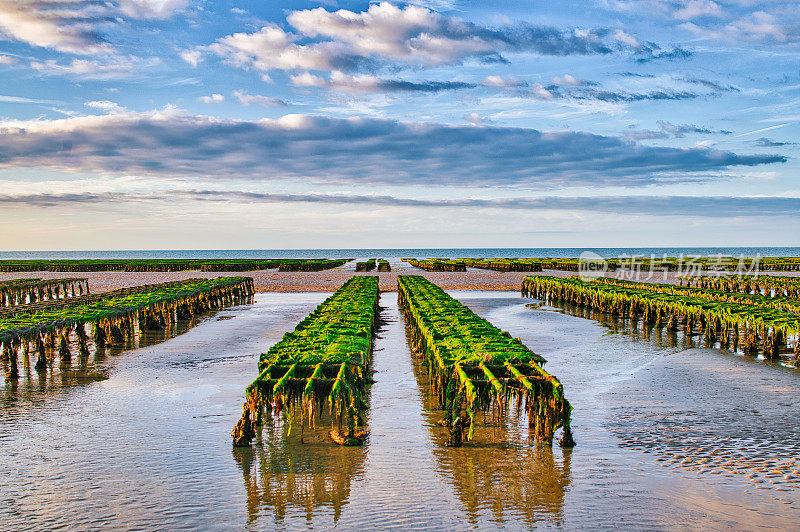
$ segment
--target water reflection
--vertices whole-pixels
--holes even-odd
[[[171,341],[117,358],[108,351],[109,379],[95,386],[73,385],[71,371],[82,371],[76,357],[67,371],[57,367],[42,380],[32,367],[29,383],[22,378],[6,400],[20,403],[0,408],[0,524],[2,530],[112,529],[227,530],[289,529],[400,530],[528,529],[548,526],[571,530],[593,529],[684,530],[796,529],[800,511],[800,488],[784,475],[800,475],[800,462],[776,477],[776,470],[800,454],[800,391],[796,372],[714,350],[698,349],[684,355],[655,350],[649,342],[634,343],[587,320],[575,319],[558,312],[533,312],[517,297],[495,301],[496,294],[485,294],[483,315],[546,356],[574,399],[578,445],[571,456],[536,448],[526,438],[527,428],[509,420],[495,443],[488,427],[482,427],[477,440],[460,449],[443,448],[444,429],[434,425],[442,415],[429,401],[425,382],[415,377],[400,315],[390,297],[381,298],[390,322],[377,341],[369,416],[370,440],[365,448],[342,448],[322,441],[327,425],[301,446],[297,429],[284,441],[285,424],[263,431],[261,447],[232,451],[230,432],[239,415],[244,387],[254,375],[258,351],[279,339],[329,294],[260,293],[257,304],[228,311],[233,320],[215,318]],[[622,445],[614,427],[619,426],[631,445]],[[747,472],[729,477],[726,468]]]
[[[441,470],[445,471],[465,509],[468,522],[478,525],[481,514],[488,510],[493,520],[500,523],[522,521],[528,528],[543,521],[549,525],[563,526],[564,493],[570,483],[570,460],[572,451],[568,450],[560,459],[555,457],[552,449],[535,445],[516,448],[508,445],[494,446],[480,444],[459,448],[437,448],[434,452]]]
[[[66,367],[57,372],[36,372],[22,371],[19,379],[9,381],[2,389],[4,398],[3,404],[8,406],[22,399],[29,399],[34,395],[39,395],[65,388],[87,384],[108,379],[109,373],[106,368],[74,367]]]
[[[363,477],[364,467],[367,451],[366,447],[344,447],[332,444],[327,436],[328,427],[323,422],[314,430],[305,429],[304,443],[300,443],[300,423],[295,423],[289,436],[287,424],[265,425],[257,444],[251,447],[233,448],[233,456],[242,473],[247,499],[248,526],[255,524],[261,516],[271,514],[275,524],[282,524],[294,517],[303,517],[310,522],[321,513],[332,514],[333,522],[338,522],[349,499],[352,485]]]
[[[652,342],[656,348],[673,348],[688,349],[705,347],[747,358],[761,361],[768,365],[776,365],[793,368],[800,367],[793,354],[787,351],[781,354],[781,358],[776,360],[765,359],[763,353],[753,354],[746,354],[741,347],[735,349],[731,346],[724,348],[719,346],[719,339],[707,338],[702,333],[695,330],[689,332],[682,326],[675,330],[671,330],[665,327],[657,327],[653,325],[645,325],[641,319],[617,316],[595,309],[582,306],[569,302],[559,302],[554,302],[531,304],[530,308],[546,310],[554,310],[569,315],[596,321],[608,328],[610,332],[627,336],[636,341],[643,340]]]
[[[643,340],[652,342],[656,348],[675,348],[688,349],[705,346],[703,336],[695,332],[686,333],[684,329],[672,330],[665,327],[644,326],[640,319],[616,316],[596,309],[565,302],[549,302],[539,308],[559,311],[569,315],[596,321],[608,328],[611,333],[625,335],[636,341]]]
[[[493,413],[477,414],[474,438],[459,448],[445,447],[449,432],[438,424],[445,414],[440,408],[424,366],[415,359],[415,374],[419,387],[423,392],[423,414],[428,426],[438,470],[453,487],[464,508],[466,519],[473,525],[481,524],[481,518],[487,518],[496,523],[523,522],[527,528],[544,523],[553,526],[563,526],[565,492],[570,484],[570,470],[571,450],[556,449],[536,444],[524,408],[512,405],[502,418],[502,422],[493,421]]]
[[[551,303],[552,307],[562,313],[598,321],[614,333],[661,348],[695,349],[690,355],[659,360],[654,366],[642,369],[633,380],[622,384],[607,399],[608,404],[606,426],[619,440],[620,447],[650,454],[656,463],[667,468],[734,479],[762,489],[784,492],[800,489],[800,472],[798,435],[800,430],[791,414],[798,406],[798,384],[792,370],[783,370],[774,362],[751,356],[730,357],[731,351],[709,347],[703,335],[654,327],[644,327],[640,320],[619,317],[572,304]],[[771,399],[753,402],[754,392]],[[659,368],[669,371],[671,380],[667,383]]]
[[[43,370],[35,369],[35,361],[38,355],[34,350],[21,354],[19,362],[20,368],[19,379],[6,379],[3,388],[4,404],[8,405],[25,399],[29,400],[47,394],[106,380],[110,376],[113,357],[124,352],[161,343],[182,334],[214,315],[214,312],[194,317],[189,320],[181,320],[162,330],[141,331],[131,339],[115,344],[108,344],[101,348],[97,348],[91,339],[87,341],[90,354],[81,356],[78,350],[77,342],[71,342],[70,349],[71,357],[60,357],[58,344],[44,349],[48,364]],[[2,364],[3,373],[7,373],[9,361],[3,359]]]

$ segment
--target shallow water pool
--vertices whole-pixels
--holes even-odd
[[[688,348],[682,340],[643,334],[624,323],[603,323],[548,306],[533,310],[517,293],[455,291],[453,295],[548,359],[547,369],[560,378],[575,409],[573,427],[578,446],[572,452],[538,447],[529,440],[526,429],[508,421],[502,438],[480,433],[474,442],[459,449],[446,448],[424,371],[409,351],[395,293],[382,293],[384,324],[376,341],[368,443],[362,448],[341,448],[311,434],[302,445],[296,430],[288,437],[286,424],[265,428],[261,442],[248,449],[233,449],[229,432],[240,415],[244,387],[255,377],[257,357],[327,296],[321,293],[258,293],[254,303],[218,312],[178,336],[148,339],[145,346],[46,374],[26,373],[15,386],[2,382],[0,418],[0,521],[10,528],[328,529],[365,527],[381,529],[568,528],[679,528],[683,529],[794,528],[800,513],[800,498],[793,456],[800,456],[798,429],[800,374],[793,370],[710,349]]]

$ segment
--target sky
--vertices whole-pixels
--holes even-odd
[[[792,0],[651,0],[347,2],[343,1],[229,2],[206,0],[0,0],[0,250],[216,249],[472,247],[800,246],[800,164],[800,4]]]

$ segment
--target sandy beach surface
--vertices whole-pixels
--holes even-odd
[[[213,278],[221,276],[253,276],[256,292],[333,292],[354,275],[380,275],[380,290],[385,291],[396,290],[398,275],[409,274],[423,275],[432,281],[447,289],[512,290],[519,290],[525,273],[502,273],[487,271],[474,271],[465,273],[435,272],[426,272],[416,269],[402,271],[357,273],[351,270],[335,269],[321,272],[279,272],[275,270],[268,270],[248,272],[201,272],[197,271],[140,273],[136,272],[81,272],[71,273],[49,272],[26,272],[22,274],[0,274],[0,280],[28,277],[55,278],[72,277],[88,277],[91,292],[98,293],[126,287],[192,278]]]
[[[429,272],[418,269],[398,260],[391,260],[392,272],[354,272],[355,260],[340,267],[320,272],[279,272],[275,269],[246,272],[206,272],[194,271],[142,273],[136,272],[36,272],[0,273],[0,281],[18,278],[36,277],[45,278],[87,277],[92,292],[99,293],[127,287],[193,278],[213,278],[221,276],[253,276],[256,292],[333,292],[354,275],[378,275],[380,279],[381,291],[396,291],[398,275],[421,275],[447,290],[520,290],[524,276],[532,274],[527,272],[500,272],[471,268],[464,272]],[[677,283],[678,275],[674,273],[652,273],[642,272],[636,275],[630,272],[617,272],[614,276],[645,282]],[[569,271],[545,270],[539,274],[567,277],[577,274]]]

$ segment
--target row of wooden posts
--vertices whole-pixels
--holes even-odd
[[[201,313],[244,302],[252,297],[254,292],[252,278],[240,278],[242,282],[226,284],[188,295],[171,298],[137,308],[125,308],[116,312],[106,313],[98,319],[75,320],[71,319],[48,323],[14,334],[8,334],[0,338],[0,358],[5,366],[6,379],[15,379],[19,377],[18,360],[21,356],[26,361],[32,352],[37,355],[36,370],[44,371],[58,356],[62,362],[70,362],[74,350],[81,357],[88,357],[91,353],[90,343],[95,351],[104,349],[108,346],[124,345],[135,340],[143,331],[167,329],[180,320],[187,320]]]
[[[20,282],[0,282],[0,307],[10,307],[57,299],[62,299],[79,297],[89,293],[89,286],[87,278],[69,278],[65,279],[37,280],[33,279]]]

